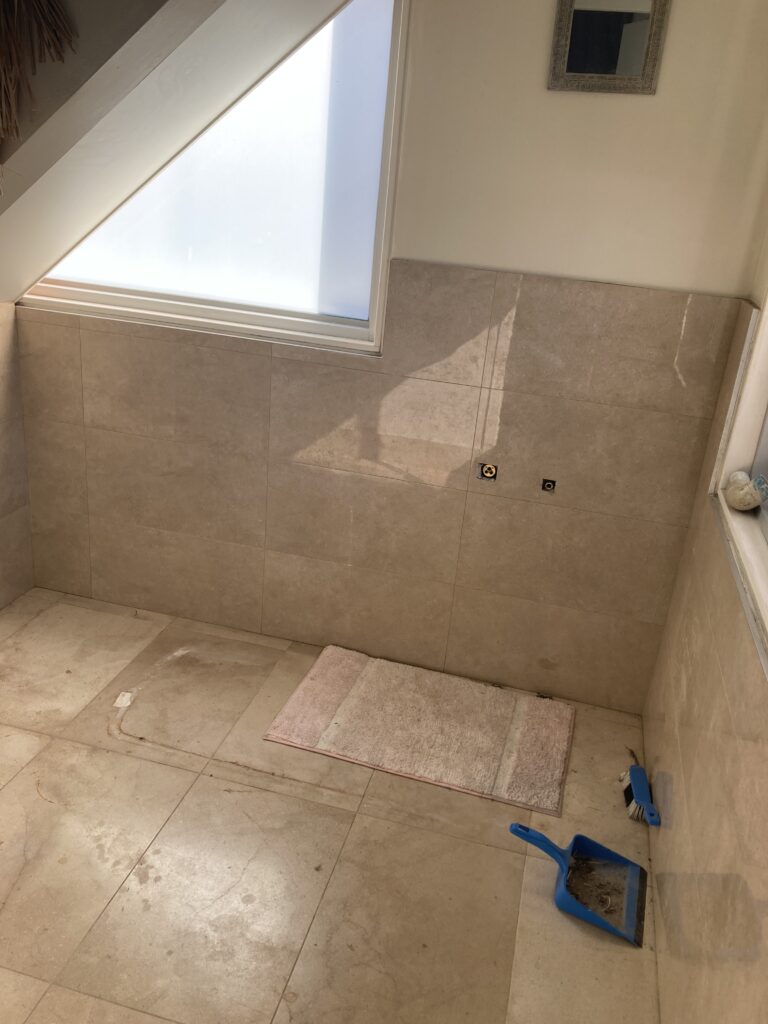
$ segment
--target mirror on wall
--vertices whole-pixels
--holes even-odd
[[[553,90],[614,92],[648,94],[655,94],[665,27],[671,0],[558,0],[549,86]]]

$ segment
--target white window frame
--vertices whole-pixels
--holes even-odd
[[[369,317],[366,321],[327,315],[311,315],[234,303],[196,300],[167,294],[86,284],[44,277],[19,300],[19,305],[54,311],[157,325],[333,350],[351,350],[374,355],[380,354],[389,267],[405,67],[409,0],[394,0],[388,86],[382,144],[382,154],[375,234]]]
[[[740,592],[761,658],[768,666],[768,545],[757,514],[740,512],[731,508],[725,500],[724,490],[730,475],[737,470],[749,471],[754,462],[768,407],[768,314],[753,310],[709,488],[712,498],[716,501],[719,518],[740,585]]]

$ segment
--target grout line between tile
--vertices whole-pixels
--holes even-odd
[[[36,1001],[25,1018],[23,1024],[30,1021],[42,1001],[52,987],[52,983],[44,981],[45,987],[40,996]],[[24,974],[21,972],[15,971],[9,968],[3,968],[3,969],[26,978],[31,978],[38,981],[43,980],[33,978],[33,976]]]
[[[274,1011],[270,1017],[270,1024],[275,1024],[277,1014],[281,1004],[304,948],[310,932],[331,882],[340,859],[358,816],[358,812],[351,812],[351,819],[343,841],[340,845],[338,852],[309,923],[302,941],[288,973],[286,981],[277,1000]],[[362,796],[364,797],[370,783],[370,778]]]
[[[83,435],[83,468],[85,483],[86,511],[86,520],[88,539],[88,554],[89,596],[93,598],[93,573],[92,540],[90,505],[90,488],[88,466],[88,452],[85,408],[84,383],[82,333],[78,317],[78,337],[80,360],[81,399],[83,408],[83,421],[82,425]]]
[[[544,601],[508,593],[488,587],[478,587],[462,583],[460,588],[476,592],[503,597],[533,605],[564,609],[612,621],[640,623],[661,629],[664,623],[655,622],[636,616],[596,610],[549,601]],[[363,566],[350,566],[361,572],[409,582],[414,581],[448,587],[453,587],[457,585],[445,580],[438,580],[427,577],[409,576],[383,569],[373,569]],[[338,562],[331,559],[303,555],[271,549],[275,553],[310,562],[350,567],[348,562]]]
[[[181,804],[201,776],[201,771],[194,772],[188,769],[175,769],[179,771],[186,771],[193,777],[186,788],[156,831],[142,850],[99,913],[90,925],[52,980],[52,984],[58,984],[63,973],[76,956],[78,951],[83,945],[90,934],[102,918],[133,872]],[[70,989],[84,994],[91,995],[83,990],[77,989]]]
[[[389,371],[368,369],[364,367],[350,367],[308,359],[296,359],[276,353],[272,357],[282,362],[310,366],[316,366],[355,373],[367,373],[379,377],[389,377],[399,379],[418,380],[426,383],[467,388],[474,388],[512,395],[516,394],[559,402],[565,401],[581,404],[628,411],[649,413],[677,418],[696,420],[711,423],[714,413],[698,415],[669,409],[661,409],[650,406],[629,403],[600,401],[592,398],[587,399],[567,394],[552,394],[536,391],[529,391],[519,388],[501,388],[483,384],[482,379],[480,384],[402,373],[393,373]]]
[[[259,630],[263,630],[266,587],[266,568],[268,545],[269,519],[269,505],[270,489],[269,485],[271,440],[272,387],[273,383],[273,346],[270,344],[269,355],[269,377],[266,448],[265,453],[265,494],[264,517],[264,542],[263,547],[262,570],[261,597],[259,615]]]

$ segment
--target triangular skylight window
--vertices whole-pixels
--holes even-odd
[[[97,228],[50,272],[47,281],[63,280],[109,290],[314,316],[339,317],[368,321],[374,272],[383,142],[388,93],[393,0],[354,0],[228,111]]]

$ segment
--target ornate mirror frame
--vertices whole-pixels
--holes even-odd
[[[571,30],[574,10],[578,5],[578,0],[559,0],[555,24],[548,89],[553,90],[641,94],[652,94],[656,93],[663,44],[671,0],[652,0],[648,45],[642,75],[635,77],[578,73],[570,73],[566,71],[570,46]]]

